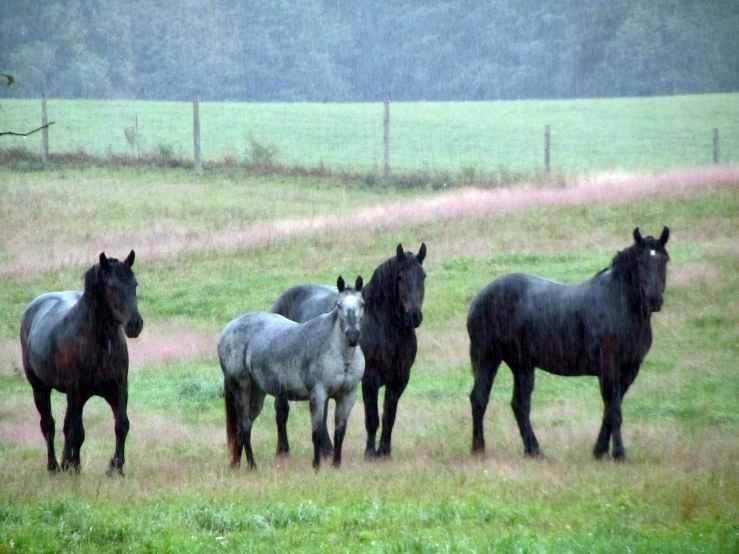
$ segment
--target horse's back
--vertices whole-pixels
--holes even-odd
[[[55,328],[77,303],[83,294],[78,291],[66,291],[64,292],[51,292],[43,294],[34,299],[25,311],[21,322],[21,343],[24,355],[35,371],[37,365],[46,361],[54,352],[53,333]]]
[[[260,358],[276,346],[281,336],[289,336],[290,331],[297,327],[296,323],[278,314],[267,312],[250,312],[232,320],[223,330],[218,341],[218,353],[224,373],[235,376],[245,371],[255,357]]]
[[[272,306],[270,311],[293,321],[300,323],[307,321],[330,311],[335,305],[339,295],[336,287],[309,284],[295,286],[291,288],[278,298]]]

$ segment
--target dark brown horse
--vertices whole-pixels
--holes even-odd
[[[365,368],[362,384],[367,441],[364,457],[391,456],[391,437],[399,399],[408,383],[417,350],[416,328],[422,323],[422,307],[425,291],[425,271],[422,265],[426,255],[426,245],[422,244],[418,254],[403,251],[402,244],[398,244],[395,255],[376,268],[371,279],[361,291],[365,303],[360,344],[365,357]],[[275,302],[271,311],[298,322],[303,322],[328,311],[335,305],[338,294],[335,288],[315,285],[300,285],[290,289]],[[276,416],[278,431],[277,455],[289,453],[286,429],[289,407],[287,398],[278,396],[275,401]],[[385,386],[384,406],[379,450],[374,444],[379,426],[378,395],[381,386]],[[323,454],[330,453],[332,448],[327,427],[324,422],[322,449]]]
[[[54,447],[55,423],[52,416],[50,399],[52,388],[67,395],[67,408],[63,428],[65,439],[61,468],[80,470],[80,450],[85,435],[82,420],[83,406],[92,395],[103,397],[112,408],[115,420],[116,449],[108,472],[123,473],[125,440],[129,429],[127,413],[127,379],[129,362],[126,337],[136,338],[143,328],[143,321],[138,311],[136,291],[137,283],[131,268],[135,255],[133,249],[123,262],[100,254],[98,263],[85,272],[83,293],[75,291],[46,293],[35,299],[23,314],[20,337],[24,370],[33,390],[35,403],[41,417],[41,431],[46,441],[49,471],[59,470]]]
[[[524,274],[508,274],[490,283],[473,300],[467,322],[470,344],[470,352],[475,381],[470,397],[473,421],[472,452],[484,452],[483,420],[495,376],[501,361],[505,361],[513,373],[514,381],[512,408],[520,430],[526,455],[537,456],[541,452],[529,419],[535,367],[562,376],[597,376],[605,406],[602,426],[593,452],[598,459],[608,453],[609,443],[613,438],[613,458],[626,458],[621,435],[622,399],[635,378],[652,342],[651,314],[661,309],[666,282],[666,265],[670,258],[665,248],[670,230],[665,226],[659,239],[641,236],[638,228],[633,231],[634,244],[617,254],[609,267],[582,284],[571,286]]]

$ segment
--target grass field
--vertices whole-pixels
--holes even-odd
[[[666,97],[546,101],[390,103],[390,164],[395,171],[451,172],[472,180],[486,176],[541,173],[544,168],[544,126],[551,125],[551,171],[565,174],[608,171],[652,171],[712,164],[714,127],[720,129],[720,158],[723,163],[739,162],[739,93]],[[250,139],[275,151],[273,162],[280,165],[371,172],[383,167],[383,104],[280,104],[204,103],[200,104],[202,159],[246,161],[253,155]],[[61,100],[48,100],[48,118],[56,123],[50,128],[50,152],[83,152],[97,156],[113,154],[161,155],[193,159],[192,104],[186,103]],[[40,126],[39,100],[1,100],[0,127],[24,132]],[[4,137],[0,147],[25,146],[38,152],[41,134],[28,138]],[[132,148],[123,131],[131,127],[137,136]]]
[[[388,217],[370,226],[357,214],[370,207],[385,215],[393,205],[422,206],[461,202],[460,192],[398,191],[314,178],[273,178],[227,174],[193,175],[185,171],[63,167],[41,172],[21,172],[0,168],[0,536],[0,552],[213,552],[226,550],[264,552],[736,552],[739,548],[739,283],[739,178],[684,189],[676,176],[659,189],[611,200],[584,197],[560,202],[571,186],[545,191],[550,202],[531,202],[538,188],[499,190],[501,200],[520,196],[519,208],[448,212],[446,217],[410,220]],[[338,274],[368,276],[400,243],[416,252],[422,241],[428,245],[426,295],[417,362],[398,410],[391,461],[372,463],[362,460],[365,436],[361,399],[354,408],[345,440],[343,469],[312,472],[308,406],[295,404],[290,416],[291,459],[275,460],[276,436],[271,398],[253,428],[258,472],[229,470],[215,341],[224,324],[243,312],[266,309],[281,291],[299,282],[333,282]],[[486,416],[487,457],[472,459],[469,393],[472,385],[464,320],[472,297],[493,277],[520,270],[568,283],[583,281],[607,265],[617,250],[627,246],[636,225],[646,234],[657,234],[670,225],[668,283],[663,311],[653,316],[654,344],[624,402],[623,432],[628,462],[595,461],[591,454],[603,411],[596,379],[565,379],[538,371],[531,418],[545,457],[527,460],[510,406],[512,377],[504,366],[499,373]],[[141,338],[132,341],[126,477],[103,476],[114,447],[111,412],[100,398],[87,403],[81,475],[46,475],[45,452],[31,391],[20,366],[18,327],[23,309],[40,292],[80,288],[82,274],[101,250],[119,258],[135,248],[140,307],[145,324]],[[65,401],[57,392],[52,397],[59,449]],[[346,223],[313,227],[289,223],[324,218]],[[274,229],[274,235],[249,235],[256,228]]]

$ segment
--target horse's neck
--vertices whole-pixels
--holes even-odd
[[[357,347],[352,347],[347,343],[345,335],[342,330],[337,308],[328,313],[328,318],[331,328],[331,338],[329,348],[333,350],[346,362],[350,361],[354,354]]]
[[[632,283],[630,283],[625,273],[614,271],[612,267],[597,274],[593,279],[607,286],[613,295],[620,299],[629,317],[635,324],[641,328],[650,326],[651,312],[643,308],[642,304],[641,291]]]
[[[365,300],[365,316],[368,314],[380,323],[397,322],[399,327],[405,327],[403,324],[403,315],[402,308],[396,295],[394,286],[388,290],[384,285],[388,277],[382,277],[376,274],[362,290],[363,299]]]
[[[74,319],[81,330],[88,330],[91,334],[103,337],[108,337],[117,336],[119,325],[108,308],[95,301],[90,291],[85,291],[75,305],[70,311],[69,317]]]

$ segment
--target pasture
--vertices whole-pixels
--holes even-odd
[[[712,129],[719,128],[721,163],[739,163],[739,93],[663,97],[491,102],[409,102],[390,103],[390,163],[394,171],[461,174],[468,181],[492,177],[507,178],[544,172],[544,125],[551,125],[551,170],[558,174],[611,171],[653,171],[706,165],[712,163]],[[317,168],[372,173],[383,167],[383,103],[200,103],[202,157],[204,161],[261,161],[288,167]],[[98,157],[123,155],[193,160],[193,104],[185,102],[106,101],[48,99],[48,119],[55,122],[50,131],[50,153],[84,153]],[[40,100],[3,99],[0,119],[3,128],[27,131],[40,126]],[[38,152],[41,134],[29,137],[3,137],[5,147],[24,147]]]
[[[739,550],[739,276],[739,173],[734,166],[686,175],[614,177],[550,188],[439,191],[372,188],[325,178],[264,177],[241,174],[62,166],[38,173],[0,169],[0,551],[313,552],[734,552]],[[291,458],[277,459],[272,397],[268,397],[251,434],[258,471],[232,470],[226,445],[224,403],[215,342],[225,324],[244,312],[267,309],[283,291],[298,283],[334,283],[338,275],[369,277],[376,266],[392,255],[399,242],[413,252],[426,242],[426,294],[416,362],[398,408],[391,461],[365,462],[362,395],[350,415],[340,470],[311,468],[310,419],[306,403],[294,403],[290,418]],[[591,450],[601,422],[602,402],[596,378],[561,378],[537,371],[531,417],[544,457],[527,460],[511,408],[512,377],[505,365],[500,368],[485,418],[487,454],[473,459],[469,394],[473,384],[465,323],[471,299],[485,284],[504,273],[521,271],[568,283],[581,282],[608,265],[617,251],[630,245],[633,227],[657,236],[665,224],[671,228],[665,305],[652,319],[654,343],[623,403],[623,435],[628,461],[594,460]],[[19,328],[22,311],[40,292],[81,289],[81,276],[101,252],[120,258],[135,248],[139,309],[145,322],[140,338],[128,340],[131,360],[125,478],[104,476],[114,445],[111,409],[97,397],[85,406],[81,474],[48,474],[38,415],[20,361]],[[59,447],[65,401],[61,394],[51,394]]]

